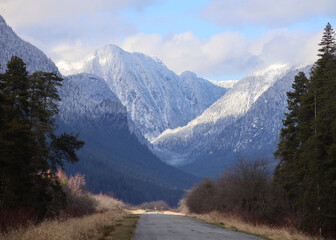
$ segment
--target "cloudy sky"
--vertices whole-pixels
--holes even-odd
[[[79,61],[90,52],[107,44],[115,44],[127,51],[134,52],[142,52],[159,58],[172,70],[179,74],[186,70],[190,70],[205,78],[216,80],[238,79],[251,72],[277,63],[302,64],[312,63],[316,58],[316,53],[323,29],[327,22],[336,25],[336,0],[195,0],[60,0],[0,0],[0,13],[19,36],[39,47],[60,66],[65,63]]]

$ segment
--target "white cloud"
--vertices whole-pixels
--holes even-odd
[[[120,45],[124,49],[131,52],[137,51],[158,57],[171,69],[177,73],[180,73],[186,70],[191,70],[202,76],[213,76],[245,74],[268,66],[272,64],[286,63],[293,64],[308,64],[313,63],[316,59],[317,49],[321,36],[321,32],[310,33],[299,31],[289,31],[285,29],[279,29],[267,33],[256,39],[249,39],[240,34],[227,32],[215,35],[207,40],[201,39],[191,33],[174,34],[164,38],[158,34],[148,35],[141,33],[126,38]]]
[[[204,17],[213,21],[220,25],[227,26],[235,26],[237,27],[254,25],[269,26],[285,26],[299,20],[306,19],[313,16],[327,16],[332,17],[336,16],[336,0],[257,0],[212,0],[210,4],[205,8],[202,14]]]
[[[137,33],[136,25],[132,24],[120,10],[125,8],[140,9],[158,0],[70,0],[0,0],[0,12],[19,35],[36,45],[44,51],[56,62],[73,62],[81,60],[89,52],[106,44],[115,43],[128,51],[136,51],[155,56],[161,59],[171,69],[177,73],[189,70],[206,77],[242,75],[275,63],[286,63],[297,64],[314,62],[316,54],[317,45],[321,37],[320,33],[312,33],[282,29],[273,30],[260,36],[256,39],[248,38],[244,35],[236,32],[225,32],[214,35],[207,39],[201,38],[190,32],[176,34],[172,33],[168,35]],[[208,17],[225,25],[240,26],[246,23],[253,24],[258,24],[266,22],[272,25],[279,25],[316,14],[336,14],[336,0],[319,0],[317,5],[316,1],[286,0],[279,1],[263,0],[228,0],[224,1],[213,0],[204,13]]]
[[[156,0],[125,0],[121,1],[117,0],[70,0],[0,0],[0,13],[19,36],[37,46],[56,62],[66,59],[70,61],[76,60],[96,48],[136,32],[136,27],[128,21],[126,17],[118,10],[126,8],[138,9],[140,12],[142,7],[146,6]]]
[[[101,11],[106,12],[111,11],[115,11],[129,7],[131,7],[140,10],[145,6],[153,2],[155,0],[78,0],[0,0],[0,12],[10,24],[12,27],[20,27],[35,24],[41,25],[46,24],[47,26],[51,22],[59,21],[57,22],[67,21],[70,19],[76,19],[77,17],[86,16],[90,14],[95,14]]]

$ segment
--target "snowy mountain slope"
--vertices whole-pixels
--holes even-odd
[[[0,14],[0,66],[0,72],[4,72],[6,68],[6,65],[13,55],[17,56],[23,59],[26,64],[27,70],[32,73],[38,70],[48,72],[59,72],[55,64],[40,50],[31,44],[25,41],[18,37],[11,27],[8,26],[2,16]]]
[[[175,165],[183,165],[193,160],[196,153],[201,149],[206,149],[207,147],[225,127],[233,123],[243,116],[265,91],[266,91],[279,79],[286,75],[290,68],[284,65],[274,65],[264,70],[251,74],[244,78],[234,85],[232,89],[228,90],[224,96],[218,100],[195,119],[189,122],[186,126],[163,132],[159,137],[152,141],[155,153],[168,163]]]
[[[232,80],[218,81],[210,80],[210,82],[218,86],[225,88],[231,88],[239,81],[237,80]]]
[[[80,138],[86,142],[85,146],[79,153],[80,161],[74,165],[66,165],[66,170],[71,173],[75,173],[79,171],[85,175],[87,180],[87,187],[94,192],[112,192],[118,198],[130,203],[137,204],[147,201],[152,201],[161,199],[175,206],[184,193],[183,189],[187,188],[200,179],[164,163],[150,152],[146,145],[142,144],[129,128],[127,111],[107,85],[103,79],[89,74],[78,74],[66,77],[60,90],[61,101],[59,106],[60,110],[60,115],[57,121],[61,131],[80,132]]]
[[[291,91],[295,75],[302,70],[308,77],[311,65],[303,68],[292,68],[281,78],[277,80],[273,86],[263,93],[247,112],[246,114],[233,123],[222,129],[218,135],[211,142],[206,149],[202,149],[195,158],[195,161],[182,167],[184,169],[199,175],[212,176],[217,175],[224,168],[230,166],[235,159],[243,157],[248,159],[256,157],[265,157],[269,159],[273,159],[273,153],[278,142],[278,138],[284,117],[287,110],[287,99],[286,92]]]
[[[109,88],[104,80],[96,76],[88,74],[76,74],[65,78],[59,91],[62,100],[59,104],[60,113],[59,117],[64,122],[68,124],[78,124],[78,121],[83,118],[94,119],[98,120],[109,114],[121,117],[125,119],[127,118],[127,110]]]
[[[140,53],[129,53],[114,45],[108,45],[96,51],[88,56],[84,61],[72,65],[72,67],[68,67],[68,72],[84,73],[88,73],[96,75],[104,79],[110,88],[118,97],[129,113],[136,126],[148,140],[152,140],[162,132],[168,128],[174,128],[185,125],[189,121],[197,116],[225,93],[226,89],[216,86],[208,81],[197,77],[191,73],[184,73],[180,77],[171,71],[159,60]]]
[[[71,174],[79,172],[85,175],[88,188],[94,192],[112,193],[118,198],[131,203],[136,204],[146,201],[163,200],[175,207],[184,193],[184,189],[189,188],[200,179],[164,163],[151,152],[145,144],[141,143],[130,129],[131,122],[126,109],[109,87],[105,80],[97,76],[86,74],[80,74],[65,78],[59,92],[62,100],[59,104],[60,113],[56,120],[59,132],[79,133],[79,138],[87,143],[78,153],[79,163],[65,165],[66,170]],[[19,38],[6,24],[4,20],[0,17],[0,54],[1,64],[6,64],[13,54],[23,58],[29,71],[57,71],[56,67],[40,50]]]

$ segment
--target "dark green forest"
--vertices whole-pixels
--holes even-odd
[[[233,168],[226,172],[219,178],[215,180],[207,179],[200,184],[195,186],[186,196],[186,202],[191,211],[198,213],[204,213],[216,210],[237,215],[249,222],[262,223],[283,226],[293,226],[311,234],[334,238],[336,237],[336,50],[335,33],[329,22],[325,27],[322,39],[319,44],[318,59],[311,69],[308,77],[301,71],[295,76],[291,91],[287,93],[288,110],[283,121],[283,127],[280,134],[280,140],[274,156],[279,160],[273,175],[269,168],[270,162],[264,159],[249,160],[243,159],[238,160]]]
[[[0,74],[0,210],[2,214],[13,211],[29,211],[35,214],[38,221],[47,217],[56,215],[65,205],[65,196],[55,174],[58,168],[63,166],[64,162],[73,163],[79,161],[75,151],[85,145],[83,141],[78,140],[78,136],[66,133],[56,134],[57,127],[55,123],[55,117],[58,113],[58,107],[57,103],[60,99],[57,88],[61,86],[62,79],[56,73],[36,72],[29,75],[24,62],[19,57],[13,56],[7,65],[7,69],[4,74]]]

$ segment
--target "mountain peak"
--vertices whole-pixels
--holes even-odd
[[[129,54],[131,54],[118,46],[114,44],[108,44],[99,49],[97,49],[92,53],[88,55],[89,57],[87,58],[94,58],[98,57],[101,60],[111,58],[123,58]]]
[[[286,71],[288,70],[290,66],[287,64],[275,64],[271,65],[261,70],[255,72],[249,75],[261,76],[271,72],[277,72]]]
[[[197,78],[197,75],[193,72],[189,71],[185,71],[181,73],[180,76],[180,77],[187,78],[193,78],[191,79]]]
[[[116,53],[126,52],[118,46],[114,44],[107,44],[109,45],[105,45],[103,48],[103,50],[108,50],[112,52],[118,52]]]
[[[6,65],[11,58],[11,57],[15,55],[21,58],[26,64],[27,70],[31,73],[37,71],[54,72],[58,72],[58,70],[54,63],[40,50],[36,47],[20,38],[13,30],[10,26],[7,25],[5,20],[0,14],[0,53],[1,51],[0,58],[0,65],[2,66],[1,71],[3,71],[3,66],[7,66]]]

